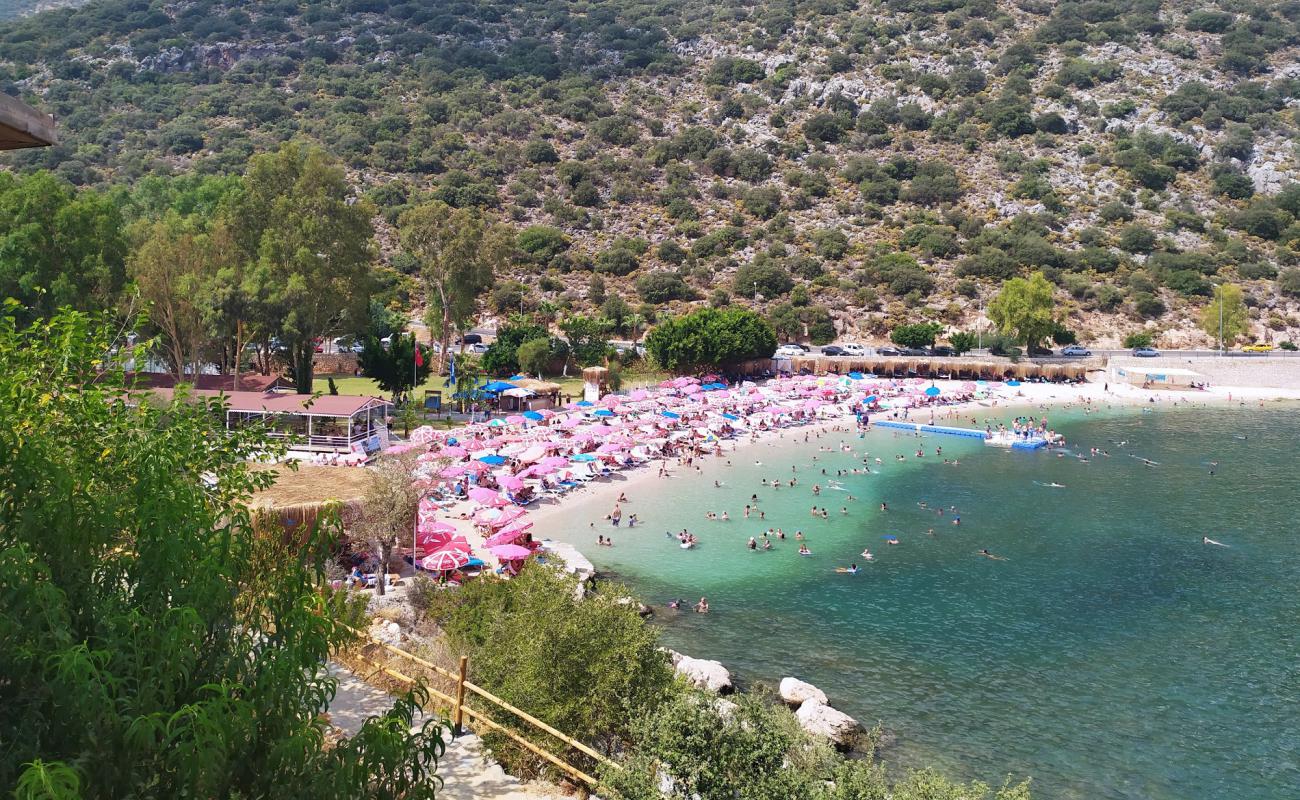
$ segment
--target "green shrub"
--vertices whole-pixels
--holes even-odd
[[[1144,331],[1128,333],[1124,338],[1122,344],[1124,348],[1132,349],[1151,346],[1154,340],[1153,336],[1150,332]]]
[[[648,303],[661,304],[669,301],[690,299],[694,297],[694,292],[685,282],[680,275],[672,272],[658,271],[648,273],[639,277],[636,282],[636,289],[641,298]]]

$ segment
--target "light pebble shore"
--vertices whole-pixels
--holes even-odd
[[[1006,423],[1023,409],[1121,406],[1167,408],[1183,405],[1235,406],[1285,400],[1300,400],[1300,389],[1226,387],[1192,391],[1146,390],[1126,384],[1107,385],[1103,382],[1076,384],[1048,384],[1026,383],[1014,389],[1005,386],[998,397],[933,408],[935,424],[968,425],[973,413],[978,419],[997,418]],[[637,468],[617,473],[614,479],[593,481],[556,501],[544,502],[529,510],[535,536],[568,542],[566,549],[581,552],[570,540],[588,532],[585,520],[574,519],[572,513],[573,500],[581,499],[583,506],[612,509],[621,493],[635,500],[639,488],[659,481],[659,466],[666,466],[670,474],[682,474],[682,468],[675,468],[675,459],[651,461]],[[847,414],[805,425],[742,435],[724,442],[718,457],[724,458],[743,451],[746,447],[805,433],[817,434],[839,426],[855,430],[853,416]],[[931,408],[914,409],[908,421],[929,423]],[[945,392],[953,390],[963,382],[938,380],[933,383]],[[873,419],[888,418],[888,411],[871,414]],[[482,543],[482,537],[476,534],[468,538],[473,543]]]

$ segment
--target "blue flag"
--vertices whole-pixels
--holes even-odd
[[[448,387],[454,387],[456,382],[456,368],[455,355],[451,353],[450,360],[450,365],[448,379],[444,385]]]

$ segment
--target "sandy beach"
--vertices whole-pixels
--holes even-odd
[[[1162,408],[1189,406],[1234,406],[1300,399],[1299,389],[1228,387],[1199,390],[1145,390],[1137,386],[1088,382],[1083,384],[1025,383],[1015,388],[1003,387],[999,397],[915,410],[908,421],[929,423],[932,415],[936,424],[983,425],[985,419],[1008,423],[1015,415],[1030,410],[1120,406]],[[581,555],[582,569],[593,569],[581,552],[595,546],[593,525],[613,509],[622,494],[629,498],[625,510],[635,513],[635,503],[643,488],[667,481],[689,479],[693,471],[670,459],[652,461],[634,469],[618,472],[606,479],[593,481],[559,499],[545,499],[528,507],[537,537],[550,540],[562,550]],[[715,459],[741,458],[745,450],[778,440],[807,434],[814,436],[839,428],[848,431],[855,429],[852,416],[848,414],[795,427],[744,434],[725,442]],[[477,548],[484,539],[467,520],[450,520]],[[938,380],[933,382],[943,393],[954,389],[962,382]],[[454,516],[471,511],[474,504],[465,502],[449,510]],[[891,417],[886,413],[872,416],[877,420]],[[667,470],[667,477],[658,476],[661,466]]]

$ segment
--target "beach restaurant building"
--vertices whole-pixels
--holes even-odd
[[[196,389],[189,391],[193,396],[209,398],[223,396],[226,405],[225,424],[226,430],[234,430],[254,424],[267,424],[272,437],[288,439],[292,449],[329,453],[368,455],[388,447],[388,421],[393,409],[392,402],[376,397],[339,395],[312,396],[286,392],[224,391]],[[174,389],[159,388],[153,391],[169,400]]]

